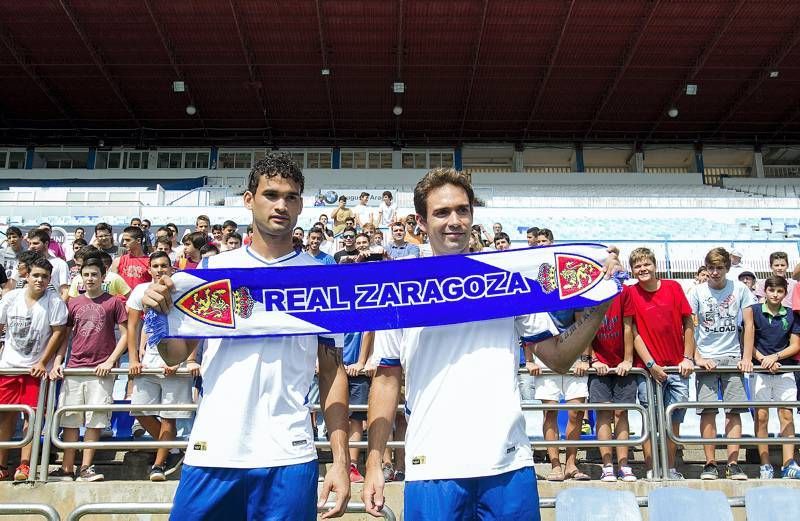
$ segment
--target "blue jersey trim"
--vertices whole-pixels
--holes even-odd
[[[397,367],[401,365],[401,364],[399,359],[389,358],[382,358],[379,363],[378,365],[384,367]]]
[[[322,336],[318,336],[318,342],[328,347],[335,347],[335,342],[334,338]]]
[[[277,259],[273,261],[268,261],[264,259],[257,254],[251,251],[250,245],[245,247],[246,253],[253,258],[259,262],[266,265],[271,266],[283,263],[296,257],[300,255],[301,252],[295,251],[291,253]]]

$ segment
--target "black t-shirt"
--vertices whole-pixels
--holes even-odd
[[[341,263],[341,259],[346,256],[357,256],[359,252],[358,251],[357,249],[349,250],[344,249],[339,251],[334,254],[334,260],[338,263],[336,264]]]

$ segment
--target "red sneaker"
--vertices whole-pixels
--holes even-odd
[[[28,480],[30,472],[29,465],[25,464],[20,464],[16,469],[14,476],[14,481],[24,481]]]
[[[362,483],[364,480],[363,476],[360,473],[356,465],[351,462],[350,467],[349,475],[351,483]]]

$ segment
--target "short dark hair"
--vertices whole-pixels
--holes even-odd
[[[52,230],[52,225],[48,222],[41,222],[39,225],[39,227],[41,227],[43,226],[48,228]]]
[[[544,236],[550,241],[554,241],[554,237],[552,232],[550,229],[546,228],[540,228],[537,233],[536,236]]]
[[[167,258],[168,261],[171,265],[171,260],[167,252],[161,251],[156,251],[149,255],[149,264],[151,265],[153,261],[154,261],[160,258]]]
[[[15,226],[11,226],[6,229],[6,236],[10,235],[8,234],[13,234],[18,236],[18,237],[22,238],[23,236],[21,229]]]
[[[772,275],[765,279],[764,286],[765,290],[768,288],[781,288],[788,292],[788,283],[785,277],[776,275]]]
[[[356,234],[355,239],[358,239],[359,237],[363,237],[367,239],[368,243],[371,240],[369,235],[365,233],[361,232]]]
[[[24,264],[30,268],[30,267],[35,260],[42,257],[42,255],[32,250],[25,250],[18,253],[16,257],[19,264]]]
[[[310,238],[312,234],[319,234],[321,235],[323,240],[324,240],[326,236],[324,231],[322,228],[314,227],[313,226],[308,233],[308,237]]]
[[[207,215],[203,214],[201,214],[196,217],[196,223],[201,221],[205,222],[209,224],[211,223],[210,219]]]
[[[208,242],[208,238],[206,234],[202,232],[193,232],[183,237],[181,243],[185,244],[188,242],[192,244],[194,248],[200,250]]]
[[[453,168],[436,168],[429,171],[415,186],[413,199],[414,203],[415,212],[427,219],[427,198],[430,192],[436,189],[449,184],[462,188],[466,193],[470,208],[470,213],[473,212],[475,198],[473,189],[467,176]]]
[[[156,238],[155,244],[154,246],[161,243],[166,244],[171,248],[172,244],[170,237],[166,237],[162,236]]]
[[[47,271],[51,276],[53,267],[49,261],[43,257],[39,256],[27,264],[29,271],[31,271],[35,268],[39,268],[43,269]]]
[[[231,226],[235,228],[239,227],[238,226],[236,222],[232,220],[225,220],[222,225],[222,229],[223,228]]]
[[[707,272],[708,271],[706,267],[707,266],[701,266],[696,270],[696,274],[699,274],[703,272]]]
[[[77,245],[78,246],[87,246],[88,244],[86,240],[84,239],[78,238],[80,239],[75,239],[72,244],[73,248]]]
[[[76,231],[80,230],[85,232],[85,229],[81,226],[79,226],[75,228],[75,232],[78,232]]]
[[[113,263],[113,259],[111,255],[103,250],[99,250],[98,249],[97,254],[102,261],[104,265],[108,265],[109,266]]]
[[[139,217],[134,217],[130,219],[130,224],[133,225],[134,221],[138,221],[140,224],[142,221],[143,220]]]
[[[162,226],[158,228],[156,233],[161,232],[163,231],[167,233],[169,238],[173,238],[174,234],[173,230],[167,224],[166,226]]]
[[[347,197],[345,195],[341,195],[340,197],[339,195],[338,201],[345,201],[345,202],[347,201]]]
[[[286,152],[270,152],[262,159],[255,163],[248,177],[248,185],[247,190],[252,194],[256,193],[261,176],[271,178],[279,176],[292,181],[298,185],[298,191],[302,194],[304,187],[304,177],[301,169],[292,159],[291,153]]]
[[[147,223],[148,227],[152,225],[152,223],[149,219],[145,218],[140,221],[143,223]]]
[[[95,246],[90,245],[86,245],[75,253],[74,252],[73,259],[84,259],[88,256],[93,254],[99,251]]]
[[[788,266],[788,255],[786,252],[780,251],[774,251],[776,252],[772,252],[769,256],[769,265],[772,266],[773,262],[777,260],[782,260],[786,261]]]
[[[219,224],[214,224],[211,229],[213,230],[211,231],[219,231],[221,232],[223,228],[223,226]]]
[[[527,229],[526,234],[529,234],[535,236],[533,237],[537,236],[540,230],[540,228],[534,226]]]
[[[345,218],[345,224],[348,220],[349,221],[355,222],[355,218],[352,216],[348,216],[350,217]]]
[[[108,231],[109,233],[113,233],[113,229],[112,226],[107,223],[103,222],[101,222],[96,225],[95,226],[95,234],[100,231]]]
[[[382,197],[388,196],[391,199],[393,199],[393,196],[391,192],[387,190],[382,193]]]
[[[302,227],[298,226],[297,226],[293,229],[293,233],[294,232],[298,230],[301,230],[299,231],[304,232],[304,229]]]
[[[28,234],[28,239],[36,238],[43,243],[50,243],[50,235],[46,231],[42,229],[37,228],[29,231]]]
[[[232,238],[237,239],[241,242],[243,241],[242,235],[237,232],[230,232],[232,233],[228,234],[225,240],[227,241],[227,240]]]
[[[507,241],[510,245],[511,241],[510,238],[508,234],[504,232],[500,232],[496,234],[495,235],[493,241],[496,244],[497,241],[503,239]]]
[[[370,194],[364,191],[360,194],[359,198],[364,197],[369,197],[370,195]]]
[[[100,258],[95,257],[91,257],[86,259],[83,264],[81,268],[81,274],[86,267],[92,266],[97,267],[100,272],[102,276],[105,276],[107,269],[105,265]]]
[[[144,241],[144,232],[139,227],[135,226],[128,226],[122,231],[132,237],[132,239],[140,241]]]
[[[212,251],[217,252],[215,253],[219,254],[219,249],[215,244],[211,243],[207,243],[201,247],[200,250],[200,255],[204,255]]]

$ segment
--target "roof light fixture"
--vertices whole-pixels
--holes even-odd
[[[673,106],[672,106],[667,110],[667,115],[671,118],[676,118],[679,114],[677,107]]]
[[[698,86],[695,84],[687,84],[685,89],[686,95],[693,96],[697,94]]]
[[[405,89],[405,83],[403,82],[394,82],[392,88],[394,93],[399,94],[404,93]]]
[[[185,92],[186,88],[185,82],[183,81],[174,81],[172,85],[172,90],[177,93],[181,92]]]
[[[392,110],[393,114],[396,116],[400,116],[403,112],[403,107],[399,105],[395,105]]]
[[[330,69],[326,68],[322,68],[324,69],[321,69],[321,75],[324,76],[329,76],[331,73]]]
[[[769,78],[775,78],[779,77],[779,71],[777,70],[772,70],[770,71],[769,72]]]
[[[188,115],[192,116],[196,114],[197,113],[197,109],[194,105],[190,104],[191,105],[187,105],[185,110]]]

